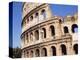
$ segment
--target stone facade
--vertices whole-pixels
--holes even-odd
[[[22,28],[21,40],[22,52],[22,57],[27,57],[25,58],[30,57],[28,58],[33,57],[39,57],[50,56],[54,56],[69,55],[78,54],[78,37],[77,39],[78,32],[77,34],[78,30],[77,32],[78,28],[78,17],[77,13],[73,16],[65,16],[67,17],[63,19],[62,17],[52,15],[49,5],[50,4],[42,3],[44,4],[40,3],[41,4],[37,3],[23,3],[23,19],[21,24]]]

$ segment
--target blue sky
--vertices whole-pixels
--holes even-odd
[[[74,5],[65,5],[53,4],[55,5],[51,4],[50,3],[50,7],[53,13],[53,15],[55,15],[65,17],[67,15],[72,15],[72,16],[78,11],[78,7]]]
[[[22,3],[20,2],[14,2],[13,5],[13,47],[18,47],[16,46],[20,47],[20,43],[21,39],[20,40],[21,31],[21,27],[22,15]]]
[[[20,43],[21,39],[20,38],[21,32],[21,28],[22,14],[22,3],[20,2],[14,2],[13,5],[13,47],[20,47]],[[65,17],[67,15],[73,15],[78,12],[78,7],[74,5],[60,5],[54,4],[50,4],[50,7],[52,11],[53,15],[55,15]]]

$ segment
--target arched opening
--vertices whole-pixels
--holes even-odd
[[[35,17],[38,17],[38,13],[37,14],[36,12]]]
[[[35,52],[36,57],[39,57],[40,55],[39,49],[36,49],[36,54]]]
[[[26,33],[26,37],[27,43],[29,42],[28,35],[28,33]]]
[[[29,57],[29,52],[27,52],[27,57]]]
[[[41,12],[41,14],[43,17],[44,20],[46,17],[46,12],[44,8]]]
[[[78,32],[78,28],[77,24],[73,24],[72,27],[72,31],[73,33],[77,33]]]
[[[33,16],[31,16],[30,18],[31,22],[33,20]]]
[[[59,23],[62,23],[63,20],[61,19],[59,19]]]
[[[55,34],[55,30],[54,26],[50,26],[51,36],[54,36]]]
[[[36,13],[35,16],[35,18],[40,17],[38,15],[40,14]]]
[[[29,18],[27,18],[27,24],[29,22]]]
[[[33,57],[34,55],[33,56],[33,51],[31,51],[31,55],[29,56]]]
[[[39,31],[37,29],[35,32],[35,39],[38,40],[39,40]]]
[[[39,14],[37,13],[36,12],[35,17],[37,20],[38,22],[39,20]]]
[[[24,57],[26,57],[26,51],[24,49]]]
[[[30,36],[30,41],[33,41],[33,33],[31,31]]]
[[[78,44],[75,44],[73,47],[73,49],[76,55],[77,53],[78,55]]]
[[[56,49],[53,45],[51,48],[52,52],[52,56],[56,56]]]
[[[48,49],[44,48],[42,50],[42,56],[47,56],[47,50]]]
[[[46,29],[44,28],[42,28],[42,33],[41,31],[42,35],[42,38],[46,38]]]
[[[66,47],[63,43],[61,46],[62,55],[67,55]]]
[[[64,28],[64,33],[69,33],[68,28],[66,25]]]

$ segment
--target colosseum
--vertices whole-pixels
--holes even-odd
[[[30,3],[32,2],[28,3],[30,2],[26,3],[27,2],[23,3],[22,11],[23,9],[22,15],[23,13],[22,18],[21,28],[22,27],[21,41],[22,57],[26,58],[37,57],[43,57],[48,56],[46,57],[52,56],[56,56],[69,55],[73,55],[78,54],[78,37],[77,39],[78,35],[78,15],[77,11],[76,14],[72,15],[74,16],[68,15],[64,18],[61,18],[63,17],[53,15],[51,9],[50,10],[50,5],[46,3]]]

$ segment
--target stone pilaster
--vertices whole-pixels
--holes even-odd
[[[72,53],[72,46],[71,42],[69,42],[66,44],[67,48],[67,55],[72,55],[73,51]]]
[[[57,44],[56,49],[56,54],[57,56],[61,56],[62,54],[60,46],[60,44]]]
[[[47,56],[51,56],[51,50],[50,46],[48,46],[46,47],[47,51]]]

